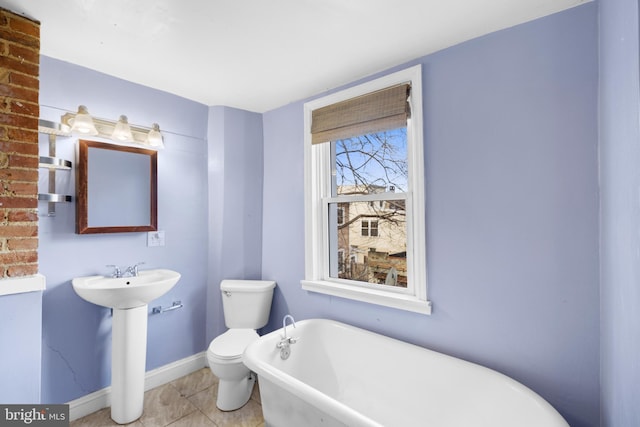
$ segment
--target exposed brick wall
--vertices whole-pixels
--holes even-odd
[[[38,217],[37,213],[38,159],[39,76],[40,24],[4,9],[0,8],[0,279],[4,278],[33,275],[38,271],[37,249],[38,245]]]

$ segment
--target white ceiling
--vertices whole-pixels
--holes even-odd
[[[224,105],[257,112],[263,112],[324,91],[472,38],[548,15],[583,3],[590,0],[56,0],[0,0],[0,6],[41,22],[41,53],[45,55],[168,92],[209,105]]]

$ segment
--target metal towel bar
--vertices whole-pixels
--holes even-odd
[[[178,309],[183,307],[183,304],[179,301],[174,301],[172,305],[171,306],[166,308],[162,308],[161,306],[157,306],[152,308],[152,314],[161,314],[170,311]]]

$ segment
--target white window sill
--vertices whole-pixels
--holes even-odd
[[[301,280],[301,285],[304,290],[360,301],[403,310],[424,314],[431,314],[432,306],[430,301],[422,300],[414,296],[370,289],[360,288],[327,281],[315,280]]]

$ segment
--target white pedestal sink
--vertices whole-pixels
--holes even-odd
[[[82,298],[97,305],[113,308],[112,333],[111,406],[111,417],[116,423],[125,424],[132,422],[142,415],[144,399],[144,385],[146,352],[148,303],[169,291],[180,279],[181,275],[175,271],[162,269],[140,271],[138,276],[115,278],[100,276],[91,276],[72,279],[73,290]]]

